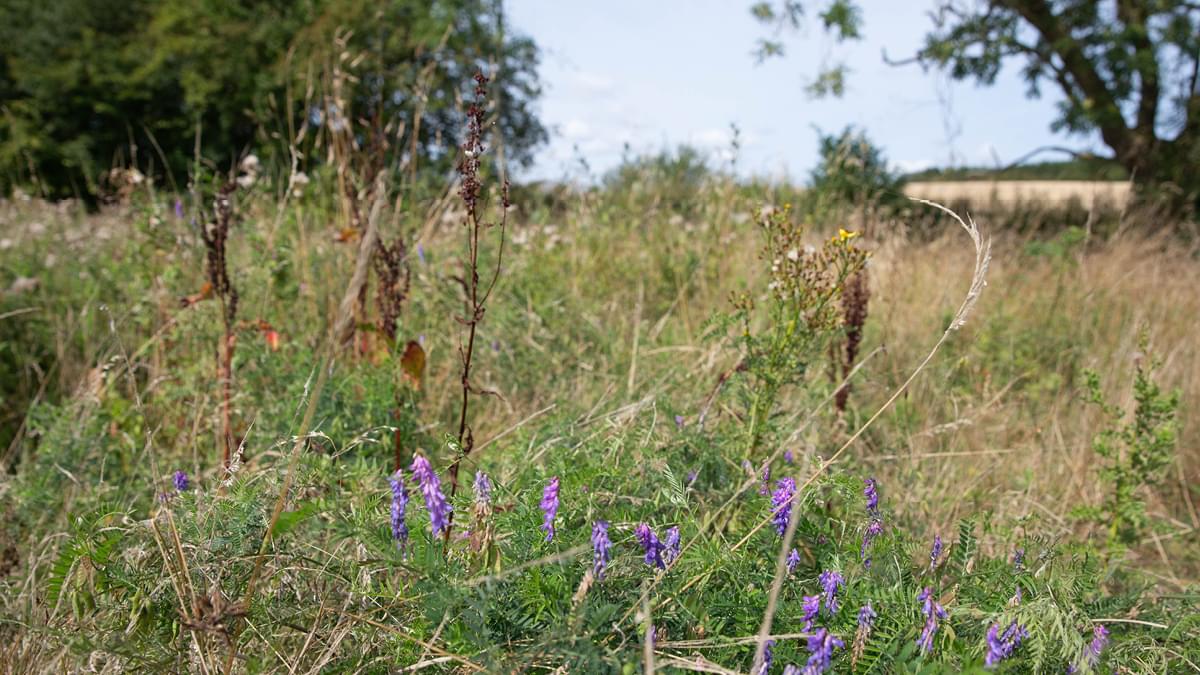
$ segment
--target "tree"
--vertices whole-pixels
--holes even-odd
[[[1200,102],[1200,2],[1158,0],[943,0],[932,14],[933,26],[919,52],[905,61],[945,70],[953,77],[991,85],[1005,62],[1020,62],[1030,98],[1041,96],[1043,84],[1050,82],[1063,97],[1053,129],[1073,134],[1097,133],[1116,159],[1130,172],[1143,199],[1162,198],[1175,208],[1196,208],[1200,186]],[[789,0],[780,8],[753,6],[755,16],[778,20],[796,3]],[[847,0],[838,0],[831,5],[845,5]]]
[[[0,189],[33,182],[45,196],[95,196],[100,190],[99,178],[113,165],[184,176],[191,170],[198,130],[204,159],[225,168],[253,146],[268,146],[272,132],[287,128],[282,118],[318,123],[317,108],[305,109],[304,95],[288,96],[317,85],[323,69],[343,52],[355,54],[354,83],[343,114],[393,129],[412,124],[419,107],[422,120],[415,144],[392,152],[416,152],[436,160],[425,165],[449,172],[464,124],[459,105],[477,68],[499,73],[493,88],[502,102],[495,119],[509,160],[524,164],[547,135],[532,108],[541,92],[536,73],[538,50],[530,39],[505,33],[498,0],[126,0],[116,12],[108,0],[0,0]],[[414,89],[418,73],[427,73],[421,95]]]

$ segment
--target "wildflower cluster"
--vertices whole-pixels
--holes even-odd
[[[1028,635],[1028,631],[1014,620],[1001,635],[999,623],[992,624],[988,631],[986,639],[987,645],[987,650],[985,658],[985,666],[992,667],[1011,656],[1016,649]]]

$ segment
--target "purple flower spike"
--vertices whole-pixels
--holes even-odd
[[[680,532],[678,526],[673,526],[667,530],[664,540],[664,560],[666,564],[671,564],[679,555],[681,551]]]
[[[1091,668],[1094,669],[1099,665],[1101,655],[1108,643],[1109,639],[1109,635],[1108,631],[1103,625],[1097,624],[1094,628],[1094,636],[1086,651],[1086,658]]]
[[[862,607],[860,609],[858,613],[858,626],[869,630],[872,626],[874,621],[877,617],[877,613],[873,609],[869,600],[868,603]]]
[[[807,632],[812,630],[814,623],[819,613],[821,597],[820,595],[814,595],[812,596],[804,596],[802,605],[804,626],[803,630]]]
[[[788,554],[786,561],[788,573],[793,574],[800,563],[801,559],[796,548],[792,548]]]
[[[783,455],[783,459],[785,463],[789,464],[793,464],[795,460],[793,451],[789,450],[786,450]]]
[[[932,546],[930,556],[930,571],[932,571],[936,568],[943,549],[943,543],[940,534],[936,534]]]
[[[655,566],[661,569],[665,569],[665,564],[662,555],[664,547],[650,527],[645,523],[639,523],[635,529],[635,535],[644,550],[645,556],[644,560],[647,565]]]
[[[796,487],[795,482],[792,478],[786,477],[776,481],[776,489],[772,497],[772,505],[773,517],[776,530],[780,536],[784,535],[789,523],[792,500],[795,496]]]
[[[688,472],[687,476],[688,482],[688,487],[695,483],[698,477],[699,473],[697,469],[693,469]]]
[[[602,580],[605,576],[607,564],[611,558],[611,550],[612,544],[608,536],[608,522],[599,520],[594,523],[591,538],[594,554],[593,574],[597,580]]]
[[[685,424],[685,418],[681,415],[674,415],[674,421],[677,429],[682,429]]]
[[[872,477],[864,479],[865,486],[863,492],[866,499],[866,506],[868,514],[873,517],[878,516],[878,504],[877,481]]]
[[[397,542],[397,546],[403,551],[406,547],[409,536],[409,531],[405,521],[407,504],[409,500],[407,489],[404,483],[402,470],[397,470],[389,480],[392,492],[391,513],[391,526],[393,538]]]
[[[476,503],[485,505],[491,503],[492,487],[489,477],[483,471],[477,471],[473,485]]]
[[[759,490],[759,494],[765,496],[770,494],[770,487],[769,487],[771,472],[769,465],[764,467],[761,476],[761,484]]]
[[[173,476],[173,483],[177,492],[183,492],[189,489],[189,479],[187,473],[181,470],[177,470]]]
[[[825,628],[821,628],[813,635],[808,638],[807,646],[810,656],[803,671],[804,675],[819,675],[827,670],[830,666],[834,650],[845,646],[843,641],[827,631]]]
[[[844,586],[844,577],[837,571],[825,570],[819,576],[819,581],[822,586],[825,597],[825,603],[831,614],[836,614],[838,609],[837,596],[837,592],[839,588]]]
[[[999,629],[999,623],[992,624],[987,634],[986,640],[987,644],[987,652],[985,658],[985,667],[991,668],[1009,657],[1028,634],[1028,630],[1013,621],[1001,636]]]
[[[452,508],[441,491],[439,479],[426,458],[418,454],[413,460],[410,470],[419,483],[430,518],[432,531],[435,536],[447,530],[449,526],[449,518]]]
[[[934,599],[931,587],[925,587],[918,597],[918,601],[922,602],[922,612],[926,618],[926,622],[918,639],[918,644],[923,651],[927,653],[933,652],[933,639],[939,627],[938,621],[948,618],[947,611]]]
[[[544,514],[544,523],[540,528],[546,532],[546,542],[552,541],[555,533],[554,522],[559,505],[559,490],[560,482],[557,476],[551,479],[544,489],[540,507]]]

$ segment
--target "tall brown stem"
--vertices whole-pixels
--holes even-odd
[[[479,198],[482,186],[479,178],[480,158],[484,150],[483,138],[486,112],[485,108],[488,79],[481,73],[476,73],[475,100],[468,110],[468,131],[458,168],[461,179],[460,194],[467,212],[465,223],[469,230],[466,268],[463,283],[466,299],[466,316],[458,320],[467,327],[467,340],[459,349],[462,364],[461,379],[462,392],[457,437],[458,452],[449,469],[451,500],[457,494],[460,461],[470,454],[475,442],[468,419],[470,396],[474,390],[471,384],[471,371],[478,325],[484,317],[487,302],[500,276],[503,258],[507,213],[510,204],[508,182],[503,181],[501,193],[501,214],[498,223],[488,223],[482,220],[479,211]],[[480,236],[483,229],[497,227],[499,231],[499,248],[491,277],[485,286],[480,285],[479,267]],[[451,512],[444,536],[448,543],[453,527],[453,512]]]

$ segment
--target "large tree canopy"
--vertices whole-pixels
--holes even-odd
[[[1200,101],[1200,3],[1164,0],[943,0],[932,13],[933,23],[922,48],[910,61],[946,70],[952,77],[992,84],[1004,63],[1019,62],[1031,97],[1040,96],[1047,82],[1063,96],[1055,129],[1074,134],[1097,134],[1141,187],[1152,187],[1177,203],[1195,202],[1200,185]],[[820,15],[826,26],[842,39],[857,37],[859,12],[850,0],[833,0]],[[779,3],[758,3],[751,9],[757,17],[775,25],[798,20],[804,5],[787,0]],[[843,71],[835,67],[830,71],[840,78]],[[818,82],[832,77],[826,72]]]
[[[30,181],[49,196],[95,194],[100,176],[112,166],[136,166],[144,172],[161,171],[164,163],[177,176],[189,174],[198,130],[204,159],[224,167],[257,144],[269,145],[272,134],[295,124],[317,124],[334,63],[345,76],[339,95],[346,118],[370,121],[381,128],[417,130],[417,151],[428,157],[446,159],[460,139],[462,119],[459,105],[476,68],[498,73],[493,89],[502,103],[496,120],[509,160],[525,163],[547,134],[531,108],[541,92],[536,74],[538,51],[529,39],[505,33],[498,0],[126,0],[116,12],[110,0],[0,0],[0,188]],[[421,125],[412,124],[419,108]]]

